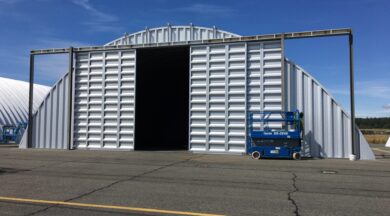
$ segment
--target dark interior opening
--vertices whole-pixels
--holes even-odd
[[[188,150],[188,115],[189,93],[189,47],[170,47],[168,48],[151,48],[137,49],[136,64],[136,96],[135,131],[135,150]]]

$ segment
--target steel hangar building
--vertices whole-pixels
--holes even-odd
[[[148,29],[131,34],[127,34],[100,47],[86,47],[32,51],[33,55],[56,53],[69,53],[71,69],[55,84],[36,112],[30,113],[29,133],[25,133],[19,148],[77,149],[122,150],[126,151],[141,150],[188,150],[194,152],[236,154],[246,154],[247,124],[248,112],[257,111],[276,111],[300,109],[305,115],[305,132],[302,155],[314,157],[333,158],[348,158],[350,154],[358,154],[361,159],[375,159],[374,155],[360,131],[355,127],[351,127],[350,116],[323,86],[313,76],[298,65],[284,56],[284,37],[293,37],[293,34],[280,34],[243,37],[239,35],[218,29],[193,26],[167,26]],[[345,30],[340,30],[305,32],[299,33],[308,37],[324,34],[343,35]],[[352,128],[356,129],[354,146],[352,142]]]

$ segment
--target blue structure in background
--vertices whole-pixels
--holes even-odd
[[[19,122],[17,126],[13,125],[4,125],[2,128],[2,133],[1,140],[3,143],[7,143],[11,142],[15,143],[19,143],[19,141],[24,131],[27,127],[27,123],[25,122]]]
[[[252,155],[253,159],[268,158],[279,158],[300,159],[301,143],[301,133],[302,129],[301,120],[302,117],[298,110],[291,112],[255,112],[249,113],[248,123],[249,125],[249,134],[247,142],[247,153]],[[280,129],[271,128],[269,123],[277,123],[281,125]],[[253,127],[256,122],[259,126],[257,127]]]

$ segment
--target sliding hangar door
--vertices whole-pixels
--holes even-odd
[[[135,108],[135,76],[136,50],[127,50],[125,51],[94,52],[86,53],[77,53],[76,56],[74,79],[73,145],[74,148],[91,148],[114,149],[134,149],[134,130]]]
[[[280,42],[261,42],[239,43],[212,45],[191,47],[190,94],[190,131],[189,138],[190,150],[195,151],[226,152],[243,153],[246,151],[246,119],[248,111],[282,111],[282,103],[281,46]]]
[[[245,152],[247,111],[272,110],[282,110],[281,73],[281,48],[279,42],[252,42],[185,47],[147,48],[129,50],[80,53],[76,54],[74,91],[73,148],[140,150],[176,150],[189,149],[193,151],[232,152]]]

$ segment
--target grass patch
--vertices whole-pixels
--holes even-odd
[[[360,129],[363,134],[372,135],[390,135],[390,129]]]
[[[389,135],[382,135],[374,134],[376,135],[368,134],[364,134],[364,136],[366,139],[368,143],[373,144],[385,144],[387,141],[389,137]]]

